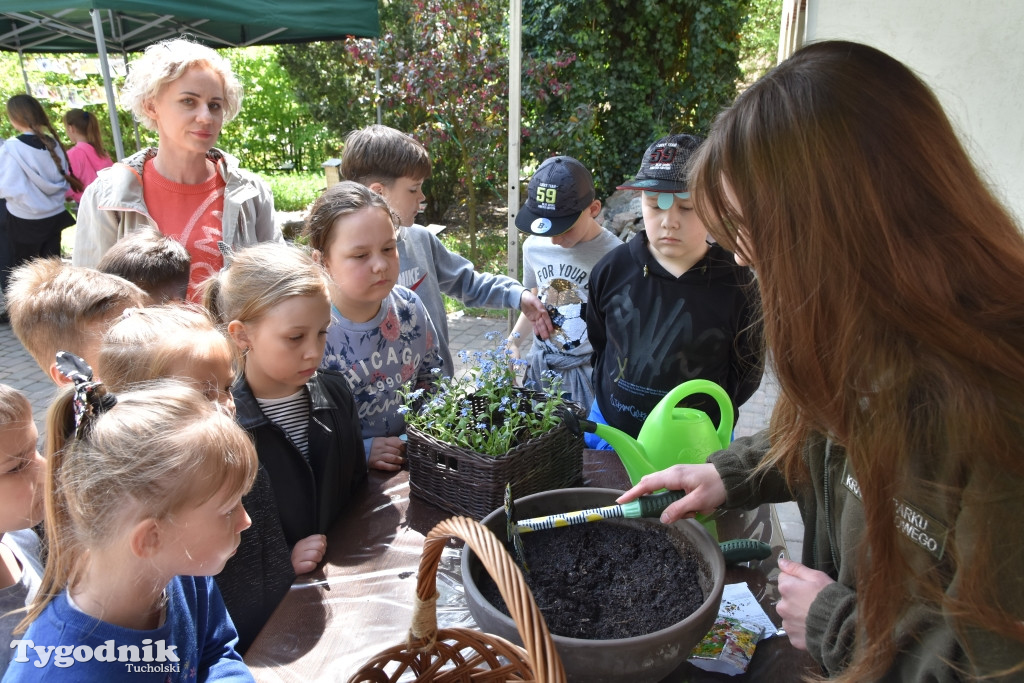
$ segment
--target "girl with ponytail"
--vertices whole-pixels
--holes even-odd
[[[76,144],[67,151],[68,159],[73,175],[82,181],[83,190],[68,189],[67,198],[77,203],[81,200],[84,187],[88,187],[96,178],[99,171],[112,165],[113,161],[104,146],[98,120],[94,114],[81,109],[71,109],[64,114],[63,121],[67,135]]]
[[[48,410],[45,515],[48,557],[41,585],[11,643],[11,660],[4,681],[50,680],[70,676],[77,680],[253,680],[235,648],[237,633],[213,579],[238,546],[241,533],[250,523],[240,499],[252,484],[259,464],[251,441],[230,416],[189,385],[165,379],[116,396],[92,378],[91,370],[81,359],[60,351],[56,365],[74,383]]]
[[[11,269],[34,257],[60,256],[61,231],[75,223],[75,218],[64,208],[65,195],[69,189],[80,192],[84,186],[70,171],[66,151],[42,106],[35,98],[26,94],[12,96],[7,102],[7,111],[11,124],[20,134],[0,146],[0,197],[7,199],[8,225],[12,254]]]

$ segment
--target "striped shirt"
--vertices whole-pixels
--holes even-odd
[[[304,457],[308,458],[308,429],[310,409],[310,400],[308,396],[306,387],[303,387],[293,395],[281,398],[271,399],[255,398],[265,416],[282,429]]]

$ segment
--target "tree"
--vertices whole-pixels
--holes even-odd
[[[502,23],[487,4],[478,0],[413,0],[411,13],[412,41],[407,45],[392,41],[383,43],[380,53],[381,63],[392,65],[391,77],[382,83],[382,98],[386,105],[423,110],[423,119],[412,133],[430,147],[442,146],[454,157],[466,203],[471,259],[477,256],[476,237],[479,185],[489,182],[503,183],[508,107],[507,49],[503,41]]]
[[[338,137],[312,116],[306,103],[295,96],[295,88],[289,73],[278,61],[273,48],[264,46],[224,50],[234,72],[243,86],[244,94],[243,106],[238,117],[224,128],[219,145],[242,159],[244,165],[250,168],[269,170],[290,167],[300,171],[318,165],[325,159],[337,153],[340,143]]]
[[[743,27],[741,38],[740,64],[744,75],[741,89],[752,83],[774,66],[777,62],[781,29],[782,0],[750,0],[749,12]]]
[[[281,45],[276,48],[277,61],[288,73],[296,98],[310,113],[313,119],[325,126],[336,136],[342,137],[350,131],[372,123],[375,119],[374,72],[350,53],[348,41],[317,42],[304,45]],[[367,49],[373,49],[373,41],[366,41]]]
[[[598,193],[605,194],[636,171],[643,148],[668,132],[706,132],[715,114],[733,99],[741,72],[737,65],[742,28],[753,2],[766,3],[770,0],[571,0],[523,0],[523,161],[528,167],[553,154],[573,155],[594,169]],[[494,0],[390,0],[381,3],[382,35],[378,43],[361,39],[311,48],[305,55],[297,48],[281,47],[281,58],[313,112],[347,131],[372,122],[379,101],[384,123],[418,136],[429,148],[436,171],[426,187],[428,220],[440,221],[455,197],[465,197],[472,222],[480,190],[504,184],[507,101],[507,3]],[[367,99],[373,91],[376,72],[381,76],[381,91]]]
[[[713,3],[697,0],[524,0],[524,52],[550,63],[565,62],[567,52],[576,58],[552,72],[555,79],[573,86],[556,96],[524,103],[524,119],[529,133],[524,142],[524,152],[538,160],[556,152],[576,156],[594,169],[599,194],[605,194],[636,171],[642,151],[656,139],[670,132],[705,132],[715,114],[735,97],[740,30],[748,0],[721,0]],[[584,134],[565,136],[561,131],[571,124]]]
[[[325,103],[351,102],[357,105],[326,120],[349,131],[372,122],[379,102],[384,123],[413,135],[428,147],[434,169],[427,187],[427,220],[441,220],[457,197],[465,199],[472,254],[476,253],[476,227],[481,188],[504,184],[508,89],[504,5],[490,0],[408,0],[381,4],[382,35],[379,42],[364,39],[316,45],[308,55],[287,47],[280,48],[281,60],[298,84],[301,98],[323,117],[329,110]],[[378,72],[381,86],[374,99],[365,98],[373,90]],[[325,70],[324,60],[336,66]]]

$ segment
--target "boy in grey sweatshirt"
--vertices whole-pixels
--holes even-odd
[[[451,372],[454,366],[449,346],[449,333],[442,293],[461,301],[467,306],[518,309],[530,320],[538,337],[546,340],[552,330],[550,316],[536,295],[508,276],[476,272],[472,262],[448,250],[435,235],[414,221],[424,196],[421,187],[432,171],[429,154],[423,145],[405,133],[383,125],[373,125],[353,132],[346,138],[341,168],[341,177],[363,184],[385,197],[400,219],[398,242],[400,265],[399,284],[415,291],[422,301],[440,338],[439,344],[446,371]]]

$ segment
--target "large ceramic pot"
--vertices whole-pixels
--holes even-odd
[[[569,680],[575,683],[638,683],[659,681],[677,667],[710,629],[718,613],[724,585],[725,565],[719,546],[699,523],[692,520],[683,520],[668,526],[677,545],[695,549],[698,560],[698,580],[705,596],[703,604],[687,618],[669,627],[653,633],[629,638],[602,640],[586,640],[553,635],[555,645],[563,661]],[[623,492],[615,490],[592,488],[570,488],[539,493],[515,500],[516,514],[520,519],[610,505]],[[461,568],[466,597],[471,613],[482,631],[498,635],[521,644],[515,623],[486,600],[477,586],[484,570],[477,557],[468,550],[463,553]],[[501,507],[485,517],[481,522],[502,539],[506,536],[505,510]],[[614,522],[663,526],[658,520],[638,519]]]

